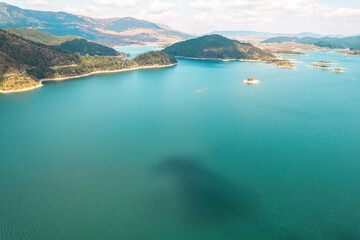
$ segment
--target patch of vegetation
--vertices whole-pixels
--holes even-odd
[[[273,51],[271,52],[275,54],[288,55],[296,55],[303,56],[307,54],[305,54],[300,52],[289,50],[275,50],[277,51]]]
[[[73,40],[64,42],[59,45],[59,48],[75,53],[79,53],[82,55],[90,54],[88,55],[92,56],[96,56],[94,55],[103,56],[117,56],[122,55],[114,49],[97,43],[88,41],[85,39],[75,39]]]
[[[265,62],[270,63],[280,68],[291,68],[291,69],[295,68],[295,64],[288,60],[278,59],[272,59]]]
[[[176,58],[172,55],[168,54],[164,52],[158,51],[151,51],[137,56],[132,60],[140,66],[159,65],[166,65],[173,64],[177,63],[177,62]]]
[[[16,90],[38,86],[40,83],[33,79],[29,74],[25,73],[21,73],[19,74],[14,73],[12,74],[8,74],[0,78],[0,90],[3,91]]]

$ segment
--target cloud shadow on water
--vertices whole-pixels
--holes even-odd
[[[173,182],[175,189],[184,205],[186,217],[198,222],[208,223],[211,222],[217,223],[232,220],[247,221],[254,217],[258,204],[258,198],[251,192],[244,188],[233,183],[221,175],[207,167],[201,162],[192,158],[174,157],[166,159],[156,166],[156,172],[163,176],[169,177]]]

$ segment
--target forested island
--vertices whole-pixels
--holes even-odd
[[[37,43],[7,32],[0,29],[0,92],[4,93],[11,92],[29,90],[41,86],[41,82],[45,79],[47,80],[72,78],[102,72],[107,72],[120,71],[143,68],[170,66],[177,63],[175,57],[163,52],[150,52],[139,55],[133,59],[124,59],[119,56],[100,56],[96,55],[92,56],[88,54],[83,55],[65,50],[55,46],[49,46],[41,43]]]
[[[229,61],[231,60],[250,61],[259,61],[267,63],[271,63],[278,67],[289,68],[293,68],[296,66],[288,60],[280,59],[268,51],[266,51],[254,46],[250,43],[240,42],[236,40],[232,40],[217,34],[208,35],[176,43],[162,50],[163,52],[182,58]]]

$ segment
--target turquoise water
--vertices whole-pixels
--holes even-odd
[[[263,63],[181,60],[176,67],[98,75],[71,81],[45,83],[44,87],[29,92],[0,96],[0,240],[29,239],[45,239],[208,240],[241,239],[250,240],[309,240],[313,239],[336,240],[360,240],[360,78],[359,57],[309,51],[307,56],[292,57],[301,62],[295,70],[282,69]],[[332,61],[347,69],[345,73],[309,68],[304,65],[320,60]],[[248,77],[256,77],[263,82],[256,86],[248,86],[241,81]]]
[[[151,45],[147,46],[143,46],[141,47],[135,46],[123,46],[114,48],[117,50],[117,51],[126,53],[130,55],[130,58],[133,58],[140,54],[145,53],[143,52],[153,51],[157,51],[160,49],[161,49],[159,45]]]

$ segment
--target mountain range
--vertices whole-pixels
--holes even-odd
[[[355,37],[337,38],[333,38],[327,37],[323,38],[303,37],[304,38],[294,37],[276,37],[270,38],[264,41],[261,42],[263,43],[274,43],[293,42],[297,43],[315,45],[315,46],[328,48],[335,49],[346,49],[348,48],[352,50],[359,50],[360,48],[360,36],[353,36]]]
[[[118,45],[141,44],[145,44],[149,43],[156,44],[172,43],[193,37],[192,35],[181,32],[162,24],[157,24],[147,21],[129,17],[123,18],[115,18],[101,19],[71,14],[64,12],[39,11],[22,9],[18,7],[2,2],[0,4],[0,28],[28,28],[41,30],[43,32],[60,36],[69,35],[73,35],[85,38],[89,40],[95,41],[114,46]]]
[[[277,33],[267,32],[247,31],[214,31],[210,33],[209,34],[209,35],[214,34],[218,34],[224,36],[233,38],[238,39],[254,40],[259,39],[268,39],[268,38],[285,36],[292,37],[300,37],[298,38],[306,37],[321,38],[328,37],[335,38],[339,38],[346,37],[343,35],[323,35],[315,33],[308,32],[304,32],[295,34],[289,34]]]

